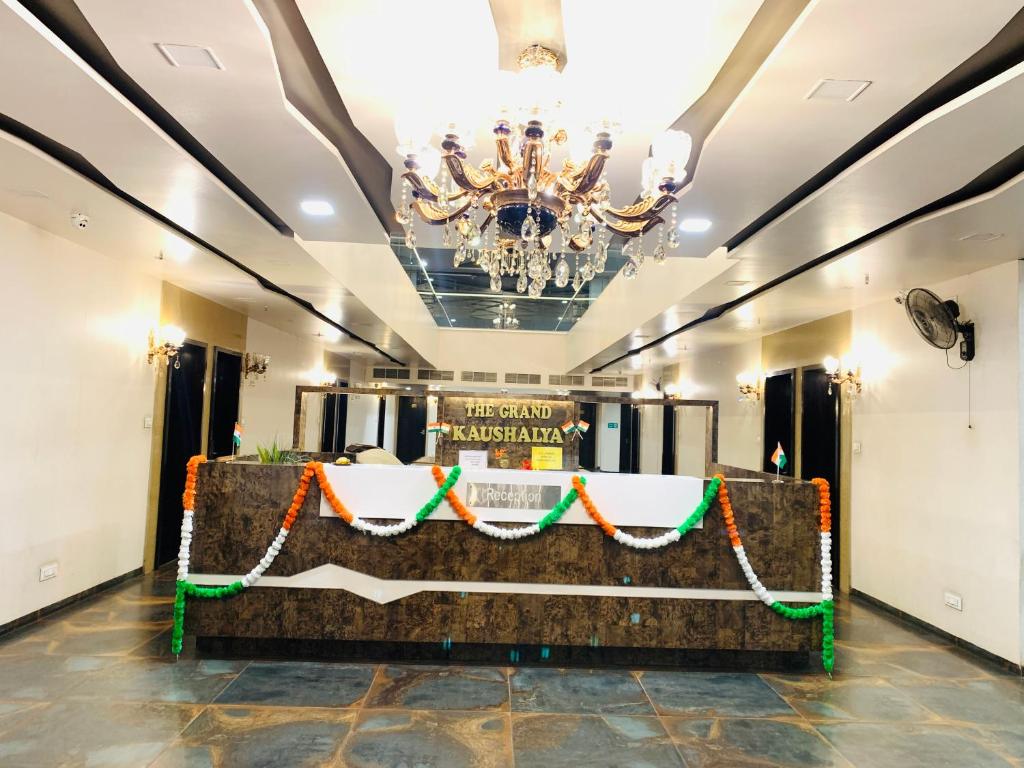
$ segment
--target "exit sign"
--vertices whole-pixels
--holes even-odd
[[[608,422],[607,424],[607,428],[610,429],[617,429],[618,427],[618,423],[614,422]]]

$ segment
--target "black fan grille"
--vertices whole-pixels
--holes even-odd
[[[909,292],[906,298],[906,307],[908,315],[921,337],[931,345],[941,349],[950,349],[956,344],[957,338],[956,321],[948,306],[932,292],[921,288],[915,288]]]

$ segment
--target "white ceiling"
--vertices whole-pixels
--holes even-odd
[[[708,217],[714,226],[704,235],[685,235],[680,258],[660,272],[652,264],[634,284],[617,278],[571,333],[560,337],[570,369],[586,370],[630,350],[812,259],[954,190],[1024,143],[1024,76],[1015,69],[936,111],[869,155],[727,256],[718,247],[982,47],[1020,9],[1019,2],[994,0],[965,9],[960,0],[862,0],[858,3],[812,2],[708,138],[693,180],[681,202],[681,214]],[[407,279],[394,293],[372,287],[385,260],[394,258],[382,244],[382,229],[337,154],[284,99],[267,33],[249,0],[121,2],[80,0],[79,5],[122,67],[301,236],[283,237],[42,27],[14,0],[0,0],[0,69],[22,75],[0,79],[0,111],[81,153],[122,189],[402,359],[415,363],[432,357],[441,337],[429,318],[404,302],[420,301]],[[569,97],[581,105],[628,104],[628,132],[616,147],[609,172],[621,204],[634,198],[650,135],[675,120],[707,87],[760,3],[751,2],[664,4],[655,18],[620,3],[562,0]],[[467,105],[490,121],[494,86],[476,87],[469,63],[443,68],[453,48],[491,77],[497,72],[498,35],[487,3],[462,0],[440,6],[415,2],[297,1],[355,122],[396,169],[394,111],[425,94],[448,110]],[[659,350],[617,366],[624,372],[673,361],[683,345],[720,344],[756,336],[884,297],[913,284],[934,282],[1022,255],[1020,184],[987,199],[909,226],[793,280]],[[16,141],[0,134],[0,209],[247,313],[304,335],[327,327],[208,253],[184,245],[161,226]],[[156,52],[156,42],[212,46],[225,70],[174,69]],[[871,80],[871,85],[853,103],[806,101],[806,94],[820,78]],[[302,217],[297,202],[313,196],[331,199],[339,215],[322,221]],[[73,233],[66,222],[71,209],[84,210],[95,222],[88,232]],[[976,230],[1006,233],[991,243],[962,242],[956,238]],[[474,158],[479,160],[490,125],[482,125]],[[161,250],[185,255],[188,261],[156,260]],[[373,354],[362,347],[337,344],[347,354]],[[593,94],[596,83],[615,99]],[[476,350],[464,350],[468,368]]]

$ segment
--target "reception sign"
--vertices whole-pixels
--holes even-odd
[[[585,473],[587,491],[606,519],[617,526],[677,527],[702,500],[704,486],[702,478],[668,475],[633,475],[610,473]],[[466,468],[453,489],[478,517],[487,522],[537,523],[570,490],[573,472],[560,472]],[[324,469],[334,490],[350,512],[363,519],[402,520],[413,514],[438,490],[428,466],[357,465],[345,466],[325,465]],[[559,520],[559,524],[594,524],[580,503],[574,503]],[[447,504],[442,503],[431,516],[429,520],[460,520]],[[337,517],[327,500],[321,497],[320,517]]]
[[[536,468],[571,470],[578,466],[578,440],[566,433],[562,425],[576,423],[575,403],[567,400],[532,399],[482,395],[478,397],[455,396],[439,398],[438,411],[440,420],[451,425],[451,430],[440,443],[440,461],[446,465],[456,464],[460,451],[476,450],[488,452],[488,466],[502,468],[520,468],[527,459]],[[543,466],[539,468],[534,460],[535,454]]]

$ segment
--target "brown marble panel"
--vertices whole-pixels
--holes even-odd
[[[395,641],[399,642],[516,643],[587,646],[592,643],[625,647],[806,650],[820,642],[819,622],[789,622],[757,602],[683,601],[650,599],[424,593],[382,606],[341,591],[255,588],[229,601],[191,602],[189,612],[191,628],[201,636]],[[292,575],[329,562],[385,579],[513,582],[741,589],[748,588],[728,541],[717,504],[713,505],[702,529],[693,529],[681,542],[657,551],[632,550],[609,539],[596,526],[554,525],[539,536],[514,542],[498,542],[457,521],[427,521],[405,536],[384,539],[356,533],[339,519],[319,517],[320,493],[314,482],[287,542],[267,575]],[[200,467],[192,557],[192,572],[241,574],[251,570],[275,535],[301,475],[302,467],[211,463]],[[817,492],[810,484],[794,480],[778,484],[757,477],[728,485],[736,518],[750,561],[769,590],[815,591],[819,585]],[[629,527],[634,536],[657,535],[661,530]],[[680,509],[680,521],[690,512]]]

